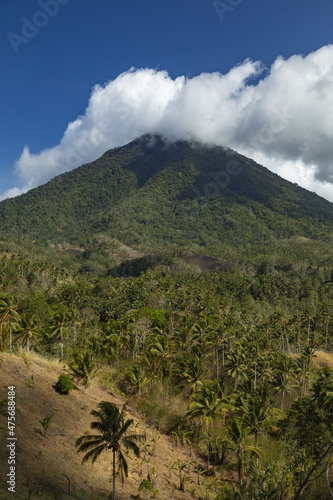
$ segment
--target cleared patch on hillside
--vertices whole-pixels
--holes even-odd
[[[315,351],[315,357],[313,358],[315,365],[320,366],[318,367],[325,366],[326,366],[332,370],[333,370],[333,353],[329,353],[322,351]]]
[[[302,243],[306,243],[311,241],[311,239],[306,237],[301,236],[297,236],[296,238],[295,236],[295,241]]]
[[[201,270],[212,271],[217,271],[221,269],[227,269],[235,267],[233,264],[224,260],[216,258],[209,256],[197,254],[195,254],[182,258],[187,264],[199,266]]]

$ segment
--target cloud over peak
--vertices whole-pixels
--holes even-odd
[[[127,143],[144,133],[158,133],[170,140],[181,139],[192,139],[231,147],[240,152],[251,157],[285,177],[321,194],[333,201],[333,45],[328,45],[306,56],[296,55],[286,60],[279,56],[269,70],[259,62],[247,60],[232,69],[226,74],[206,73],[190,78],[183,76],[173,79],[166,72],[149,69],[131,69],[103,85],[96,85],[93,89],[85,113],[69,124],[59,144],[33,155],[26,146],[15,166],[21,187],[10,190],[1,197],[13,196],[45,182],[57,175],[98,158],[107,150]]]

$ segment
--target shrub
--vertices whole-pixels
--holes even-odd
[[[52,415],[48,415],[41,420],[39,421],[42,426],[44,430],[44,437],[46,437],[47,431],[52,419],[53,415],[51,414]]]
[[[69,378],[69,376],[65,374],[61,374],[58,379],[57,383],[55,385],[55,389],[58,393],[67,395],[74,387],[73,381]]]

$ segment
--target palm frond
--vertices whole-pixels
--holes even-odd
[[[106,449],[107,449],[107,445],[108,444],[104,443],[91,450],[83,457],[82,462],[83,463],[89,460],[90,459],[92,459],[92,463],[94,463],[101,453]]]
[[[112,434],[114,431],[114,429],[111,429],[109,424],[108,426],[107,423],[95,421],[90,424],[91,429],[99,431],[100,433],[107,434],[105,433]]]
[[[134,423],[133,419],[128,419],[130,420],[125,421],[121,428],[119,430],[119,438],[125,434],[130,426]]]
[[[125,457],[122,451],[120,449],[118,452],[118,461],[120,470],[124,472],[125,477],[128,477],[128,465]]]
[[[101,442],[103,438],[103,436],[97,435],[84,435],[77,439],[75,443],[76,446],[80,446],[82,442],[83,443],[92,441],[96,440],[95,441]]]
[[[136,443],[132,440],[127,437],[122,440],[122,442],[127,449],[131,449],[138,458],[140,454],[140,450]]]
[[[99,421],[95,421],[90,424],[91,428],[96,428],[96,426],[103,426],[104,430],[107,429],[114,430],[113,427],[115,423],[114,424],[114,419],[108,415],[100,411],[92,410],[91,413],[95,418],[96,416]]]

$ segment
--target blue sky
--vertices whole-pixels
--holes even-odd
[[[273,95],[273,88],[283,88],[282,79],[294,78],[291,70],[304,71],[308,79],[319,67],[328,68],[331,52],[318,52],[322,48],[332,43],[333,2],[329,0],[279,0],[227,0],[216,3],[210,0],[140,0],[38,0],[0,0],[0,40],[2,69],[0,83],[0,152],[0,194],[13,187],[25,190],[70,167],[48,169],[49,156],[40,154],[59,145],[69,124],[85,113],[93,87],[116,81],[120,90],[109,92],[126,106],[126,120],[132,119],[133,107],[122,100],[121,92],[127,92],[130,85],[137,86],[146,75],[143,71],[129,82],[117,79],[132,68],[153,70],[151,92],[165,94],[163,88],[167,80],[170,87],[174,87],[179,77],[191,80],[203,73],[228,75],[233,68],[247,60],[262,62],[261,68],[248,68],[237,78],[236,93],[244,83],[255,85],[270,72],[271,66],[279,55],[285,61],[299,53],[303,59],[284,68],[277,79],[270,78],[266,95],[258,85],[256,110]],[[296,152],[285,138],[273,141],[256,151],[256,158],[284,176],[294,170],[289,177],[332,200],[330,165],[325,171],[325,163],[331,154],[328,138],[331,131],[330,118],[324,114],[330,103],[323,94],[323,108],[315,119],[328,124],[317,139],[325,153],[325,158],[301,154],[299,150],[312,149],[310,141],[312,117],[317,107],[314,103],[305,116],[309,127],[299,139],[301,145]],[[130,139],[138,131],[148,130],[150,125],[133,120],[132,130],[105,139],[89,156],[80,155],[78,165],[98,156],[102,147],[108,148]],[[219,128],[222,144],[229,139],[232,147],[247,152],[248,131],[239,132],[240,126],[238,122],[232,125],[239,131],[229,135]],[[191,94],[193,107],[198,103],[192,96],[198,95],[201,104],[206,98],[203,92],[220,92],[220,79]],[[333,91],[332,73],[330,66],[318,84]],[[291,122],[296,115],[305,123],[299,111],[285,111]],[[221,114],[233,113],[228,101],[220,110]],[[259,119],[252,107],[250,122],[252,127]],[[318,53],[316,60],[305,59],[309,53]],[[279,105],[275,103],[273,108],[262,112],[274,114]],[[101,93],[95,97],[107,99],[110,107],[110,97]],[[21,155],[26,145],[30,149],[22,160]],[[166,131],[166,125],[156,121],[160,130]],[[79,126],[86,132],[90,126],[85,122]],[[45,176],[37,174],[37,169],[49,171]],[[169,74],[157,81],[163,70]],[[292,87],[292,82],[285,81],[286,88]],[[215,130],[211,141],[217,142]],[[14,166],[21,156],[21,161],[14,171]],[[293,135],[286,124],[288,137]],[[246,96],[246,107],[252,105]],[[207,104],[207,117],[212,112]],[[305,101],[308,89],[303,88]],[[175,97],[168,94],[168,103]],[[168,122],[172,128],[172,120],[168,115]],[[305,108],[300,101],[298,109]],[[69,133],[65,141],[72,140]]]

